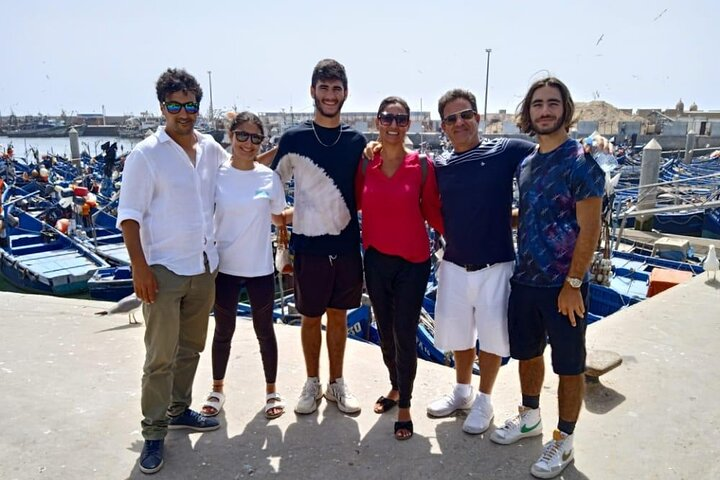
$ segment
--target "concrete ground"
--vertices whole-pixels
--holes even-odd
[[[263,418],[264,382],[257,343],[250,321],[238,322],[226,385],[228,396],[219,431],[204,433],[169,432],[166,442],[166,466],[152,478],[183,479],[298,478],[308,479],[449,478],[530,479],[529,466],[540,454],[543,440],[548,440],[557,420],[556,379],[549,369],[541,401],[544,418],[544,435],[508,447],[491,444],[487,435],[473,436],[461,432],[463,414],[441,420],[426,417],[425,404],[451,389],[455,373],[447,367],[420,361],[413,398],[415,437],[401,443],[392,437],[394,413],[378,415],[371,410],[375,399],[390,387],[378,347],[349,340],[345,365],[345,378],[364,406],[361,414],[348,417],[323,400],[317,413],[299,417],[291,411],[305,377],[298,327],[276,326],[280,349],[279,390],[288,400],[288,413],[273,421]],[[142,325],[128,325],[126,317],[98,317],[93,314],[109,305],[99,302],[0,292],[0,406],[5,413],[0,441],[0,479],[99,479],[148,478],[138,471],[137,460],[143,443],[140,433],[140,377],[144,354]],[[564,479],[720,479],[718,456],[720,452],[720,383],[715,378],[714,354],[720,349],[720,282],[708,282],[704,274],[589,327],[588,348],[618,351],[625,361],[619,368],[603,376],[599,385],[590,385],[576,433],[576,460],[563,474]],[[519,397],[516,362],[501,369],[493,397],[496,425],[515,412]],[[211,382],[210,337],[196,377],[194,408],[199,408]]]

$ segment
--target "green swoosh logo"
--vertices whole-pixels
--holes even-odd
[[[526,433],[530,432],[536,428],[538,427],[541,422],[541,420],[539,420],[536,424],[530,427],[529,428],[524,425],[521,427],[521,433]]]
[[[564,462],[568,460],[572,454],[573,450],[572,449],[562,454],[562,461]]]

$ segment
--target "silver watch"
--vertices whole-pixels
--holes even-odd
[[[579,289],[582,285],[582,279],[568,276],[567,278],[566,276],[566,281],[571,287],[575,289]]]

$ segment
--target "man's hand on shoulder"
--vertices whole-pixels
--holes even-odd
[[[382,144],[377,141],[371,141],[367,143],[367,144],[364,150],[363,155],[370,161],[374,156],[374,155],[382,150]]]

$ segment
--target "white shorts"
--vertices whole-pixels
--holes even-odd
[[[435,313],[435,345],[440,349],[446,351],[461,351],[474,348],[477,340],[482,351],[505,357],[510,356],[507,313],[510,290],[510,278],[513,272],[514,262],[498,263],[479,271],[469,272],[462,267],[448,261],[443,261],[439,267],[437,299]]]

